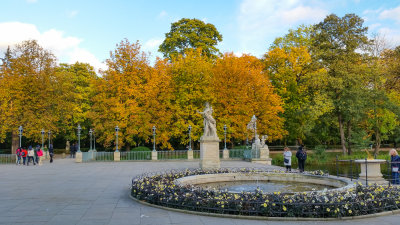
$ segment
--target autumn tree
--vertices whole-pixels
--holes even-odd
[[[222,41],[222,35],[218,31],[213,24],[207,23],[197,19],[192,19],[184,18],[180,20],[171,24],[171,31],[165,34],[165,39],[159,47],[159,52],[163,53],[164,57],[171,58],[179,54],[183,54],[188,48],[197,49],[202,49],[203,54],[209,57],[214,57],[218,55],[219,51],[216,47],[217,43]]]
[[[41,139],[40,131],[43,129],[50,130],[55,134],[59,133],[58,122],[60,113],[66,110],[62,101],[60,93],[66,91],[58,88],[62,88],[63,78],[58,76],[55,72],[56,68],[56,58],[52,53],[44,49],[35,40],[29,40],[17,45],[12,49],[7,52],[1,67],[0,94],[0,110],[1,114],[0,121],[0,140],[4,141],[5,136],[8,132],[12,132],[13,145],[18,144],[17,128],[22,125],[24,129],[24,136],[38,143]],[[16,146],[13,146],[12,151],[15,152]]]
[[[282,138],[287,133],[283,128],[283,119],[278,115],[283,112],[282,103],[280,97],[276,94],[267,74],[263,74],[263,65],[256,57],[248,55],[237,57],[230,53],[225,53],[222,58],[217,59],[213,72],[213,76],[211,84],[212,88],[212,92],[215,100],[214,108],[217,121],[218,130],[221,136],[223,135],[223,125],[226,124],[228,128],[228,138],[235,140],[243,140],[252,136],[247,129],[247,125],[254,114],[258,119],[258,129],[260,134],[267,134],[270,140],[274,140]]]

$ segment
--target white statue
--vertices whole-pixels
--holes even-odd
[[[263,135],[261,139],[261,147],[265,147],[266,143],[266,139],[268,138],[268,135]]]
[[[203,116],[204,120],[204,132],[203,136],[206,137],[217,137],[216,122],[214,118],[212,116],[213,110],[209,103],[207,102],[206,102],[204,111],[202,112],[197,111]]]

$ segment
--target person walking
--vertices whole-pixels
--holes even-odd
[[[54,162],[53,161],[54,152],[53,145],[53,144],[50,144],[49,147],[48,152],[49,150],[50,159],[50,163]]]
[[[396,150],[395,149],[391,149],[389,153],[391,158],[391,162],[392,178],[392,184],[400,184],[399,173],[400,162],[400,158]]]
[[[41,146],[37,145],[34,150],[35,156],[35,161],[37,165],[39,163],[39,159],[38,152],[40,148],[40,147]]]
[[[296,156],[298,160],[299,169],[300,173],[303,173],[304,171],[305,166],[305,162],[307,158],[307,154],[304,148],[304,145],[301,145],[298,149],[297,154],[296,152]]]
[[[74,156],[74,142],[70,147],[70,158],[73,158]]]
[[[16,150],[16,156],[17,158],[16,165],[20,165],[21,164],[22,150],[20,147]]]
[[[26,163],[27,156],[28,154],[26,149],[22,148],[21,151],[22,153],[21,154],[23,161],[23,165],[27,164]]]
[[[292,153],[288,147],[285,147],[284,150],[283,154],[284,160],[284,166],[286,166],[286,172],[290,172],[291,170],[291,161]]]
[[[36,147],[40,149],[37,151],[38,159],[39,157],[38,161],[38,165],[41,166],[42,164],[43,151],[40,147],[39,145]]]
[[[28,160],[27,165],[28,167],[30,162],[32,159],[33,164],[36,165],[34,157],[35,155],[35,153],[32,147],[33,146],[29,146],[28,151]]]

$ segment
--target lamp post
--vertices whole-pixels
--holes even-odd
[[[51,141],[50,143],[51,137],[51,132],[49,129],[48,134],[48,149],[50,149],[50,145]]]
[[[95,142],[95,131],[96,130],[92,129],[93,133],[93,151],[96,151],[95,144],[96,140]]]
[[[42,140],[42,151],[44,148],[44,140],[45,130],[43,129],[41,130]]]
[[[189,136],[189,149],[187,150],[191,151],[192,150],[191,143],[191,133],[192,127],[190,124],[188,128]]]
[[[77,129],[78,143],[78,151],[76,152],[81,152],[80,147],[80,141],[81,129],[82,129],[79,123]]]
[[[118,133],[119,129],[118,124],[115,128],[116,134],[116,151],[114,152],[119,152],[118,147]]]
[[[90,147],[89,151],[92,151],[92,136],[93,132],[91,128],[89,131],[90,139]]]
[[[252,120],[254,121],[253,125],[254,131],[254,142],[253,142],[254,144],[256,140],[257,128],[256,123],[257,119],[255,115],[253,115]]]
[[[21,141],[22,143],[21,139],[22,141],[22,137],[23,127],[21,126],[19,126],[18,131],[19,129],[19,146],[21,149]]]
[[[227,150],[226,143],[226,139],[227,127],[225,124],[223,128],[224,130],[224,150]]]
[[[152,127],[153,135],[153,151],[155,152],[156,151],[155,144],[156,129],[156,126],[154,126]]]

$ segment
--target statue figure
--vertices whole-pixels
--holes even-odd
[[[67,140],[66,145],[66,151],[69,152],[70,150],[70,144],[69,140]]]
[[[261,141],[261,147],[263,147],[264,148],[266,144],[266,140],[268,137],[268,135],[263,135]]]
[[[206,102],[204,111],[202,112],[197,111],[203,116],[204,120],[204,132],[203,136],[206,137],[217,137],[216,126],[216,122],[214,118],[212,116],[213,110],[209,103],[207,102]]]

